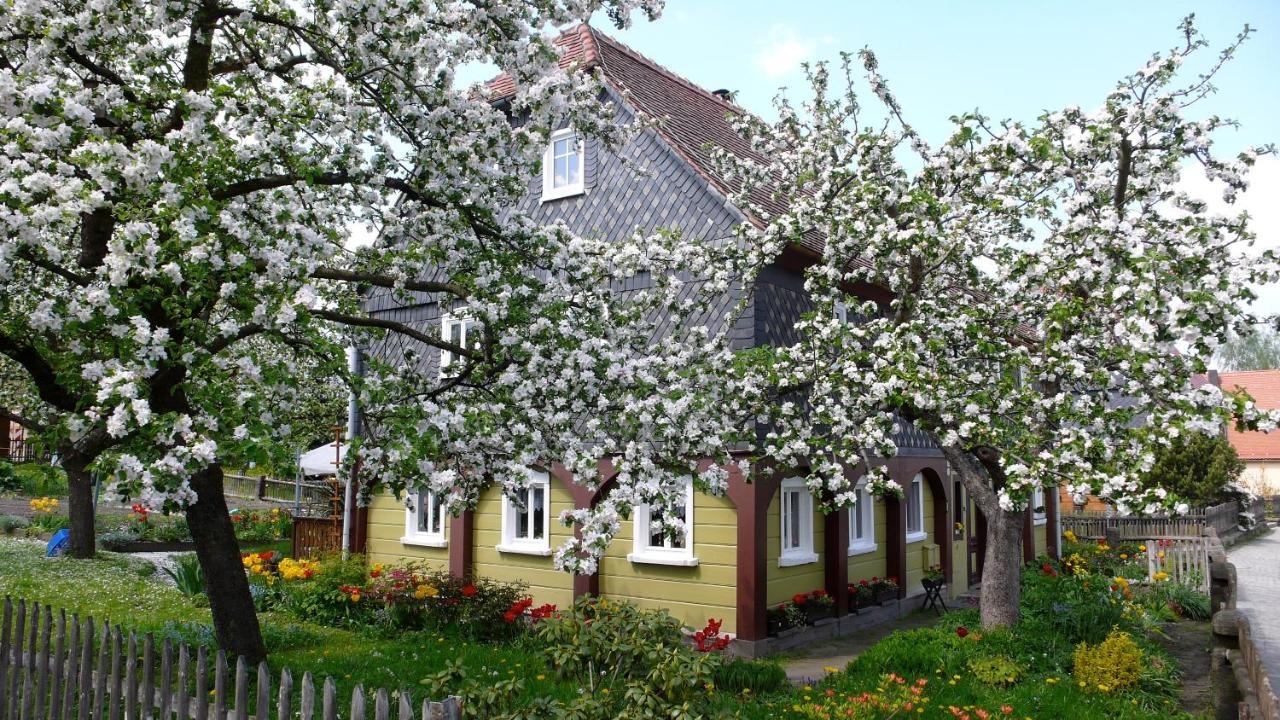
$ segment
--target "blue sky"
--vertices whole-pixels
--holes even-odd
[[[1214,114],[1239,120],[1241,128],[1223,130],[1217,139],[1219,150],[1232,154],[1249,145],[1280,144],[1280,0],[1201,1],[1167,0],[952,1],[863,2],[826,0],[668,0],[662,18],[651,23],[639,18],[630,30],[619,31],[599,16],[594,25],[706,89],[726,88],[737,92],[737,102],[748,110],[772,119],[771,100],[783,86],[798,100],[806,94],[801,62],[838,59],[839,52],[871,47],[910,121],[930,142],[940,142],[950,133],[949,116],[977,108],[990,117],[1032,121],[1043,111],[1073,105],[1096,109],[1120,78],[1144,66],[1152,53],[1179,44],[1178,25],[1183,17],[1195,12],[1197,27],[1212,45],[1185,70],[1204,69],[1247,23],[1257,31],[1218,77],[1219,91],[1191,111],[1195,116]],[[1214,204],[1219,212],[1249,210],[1261,246],[1280,248],[1280,158],[1260,159],[1249,191],[1233,209],[1213,200],[1219,196],[1202,176],[1184,175],[1184,187]],[[1256,310],[1280,313],[1280,287],[1261,288]]]
[[[595,25],[707,89],[726,88],[737,91],[741,106],[769,117],[771,100],[780,86],[803,90],[800,62],[836,58],[841,50],[873,49],[915,126],[934,142],[947,135],[949,115],[977,108],[995,118],[1033,119],[1041,111],[1073,104],[1095,108],[1120,77],[1143,66],[1153,51],[1166,49],[1180,41],[1176,26],[1185,15],[1195,12],[1198,26],[1216,49],[1228,43],[1247,22],[1258,30],[1220,79],[1220,93],[1205,103],[1205,111],[1235,117],[1243,123],[1242,131],[1223,138],[1224,149],[1280,140],[1280,2],[1085,1],[1057,2],[889,2],[669,0],[663,16],[653,24],[639,19],[629,31],[616,31],[601,17]]]

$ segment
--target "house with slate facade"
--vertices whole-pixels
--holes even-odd
[[[899,578],[904,599],[920,594],[924,569],[941,563],[954,595],[979,580],[983,525],[940,454],[923,433],[908,427],[898,435],[899,454],[887,462],[891,473],[907,492],[904,500],[868,498],[854,509],[824,516],[796,473],[757,472],[749,481],[732,468],[728,494],[717,498],[690,490],[684,510],[690,536],[674,543],[650,532],[643,507],[627,522],[594,576],[576,577],[552,569],[552,551],[571,531],[552,521],[564,509],[590,506],[610,490],[607,481],[597,494],[575,484],[560,465],[533,469],[536,483],[525,503],[516,504],[493,487],[472,511],[455,518],[442,513],[431,497],[420,497],[411,510],[390,494],[376,497],[367,515],[367,552],[370,562],[424,561],[458,574],[527,582],[535,602],[568,606],[577,595],[589,593],[665,609],[691,627],[701,627],[708,618],[720,618],[747,650],[766,636],[766,610],[802,592],[823,588],[836,599],[837,613],[845,613],[848,583],[877,576]],[[728,202],[727,183],[717,173],[705,148],[710,143],[747,156],[752,152],[726,119],[743,111],[722,92],[708,92],[587,25],[565,32],[556,42],[564,48],[563,65],[598,70],[623,124],[642,116],[656,121],[611,152],[565,128],[552,135],[541,177],[531,178],[521,212],[548,222],[562,221],[579,234],[613,238],[670,227],[698,241],[730,238],[737,223],[758,222]],[[796,321],[811,306],[803,289],[803,269],[822,252],[817,244],[790,247],[761,274],[733,331],[737,347],[788,342]],[[467,322],[428,298],[416,306],[394,305],[385,297],[367,305],[371,314],[438,330],[453,341],[466,340]],[[1056,496],[1040,502],[1044,512],[1028,511],[1025,555],[1030,561],[1056,538]],[[499,98],[515,91],[508,77],[490,84]],[[437,355],[422,370],[431,373],[450,358]],[[884,291],[866,287],[858,294],[887,301]],[[607,479],[610,464],[604,459],[600,469]],[[760,197],[762,206],[776,205],[772,198]]]

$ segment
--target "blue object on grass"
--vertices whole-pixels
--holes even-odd
[[[61,529],[54,533],[47,545],[47,557],[52,557],[62,554],[65,550],[69,542],[69,529]]]

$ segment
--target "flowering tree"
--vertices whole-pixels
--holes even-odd
[[[805,271],[805,282],[817,308],[797,326],[801,341],[772,351],[764,366],[772,386],[801,391],[806,400],[779,404],[764,451],[780,464],[810,464],[809,486],[831,507],[854,503],[845,467],[861,464],[875,493],[901,493],[880,460],[894,453],[893,434],[902,423],[911,423],[932,437],[988,522],[981,611],[984,627],[1017,622],[1023,514],[1035,489],[1065,486],[1077,497],[1092,492],[1125,513],[1184,507],[1169,491],[1138,482],[1159,448],[1187,433],[1218,432],[1227,419],[1270,430],[1276,417],[1210,385],[1192,387],[1190,375],[1204,371],[1222,339],[1251,325],[1249,286],[1276,277],[1273,253],[1243,254],[1253,241],[1245,216],[1219,217],[1177,189],[1180,172],[1197,170],[1222,183],[1228,203],[1244,187],[1256,150],[1226,160],[1212,153],[1212,134],[1228,121],[1187,119],[1184,111],[1212,91],[1212,78],[1248,34],[1248,28],[1201,77],[1179,85],[1178,67],[1206,46],[1187,19],[1183,43],[1119,83],[1097,110],[1066,109],[1041,116],[1035,123],[995,122],[975,113],[956,117],[954,135],[935,147],[913,130],[868,50],[860,54],[867,80],[888,121],[870,123],[853,90],[833,92],[826,66],[811,72],[815,96],[800,109],[780,99],[778,123],[740,118],[741,130],[773,163],[765,168],[723,153],[720,160],[743,181],[738,203],[750,204],[750,188],[767,186],[789,201],[788,212],[769,218],[757,242],[764,245],[820,235],[826,252]],[[860,285],[889,291],[883,302],[862,301],[849,292]],[[848,322],[835,316],[840,303],[848,303]]]
[[[17,3],[0,15],[0,350],[17,404],[2,411],[35,427],[60,455],[71,480],[72,553],[93,553],[89,470],[111,474],[113,492],[153,510],[185,511],[205,574],[220,645],[253,660],[265,653],[222,493],[222,463],[241,463],[291,435],[275,408],[300,398],[298,362],[337,377],[342,344],[380,346],[399,336],[402,359],[440,350],[459,360],[448,377],[424,376],[411,364],[376,360],[360,389],[372,422],[362,448],[368,479],[398,489],[423,484],[448,491],[452,509],[463,508],[494,482],[515,490],[526,480],[525,467],[561,458],[590,483],[601,451],[616,456],[624,487],[619,503],[664,495],[697,456],[722,457],[743,424],[723,419],[740,401],[712,379],[738,376],[717,316],[733,313],[735,285],[761,257],[732,248],[699,247],[668,233],[607,245],[534,224],[510,210],[524,191],[552,127],[563,121],[607,144],[622,138],[593,74],[565,72],[541,28],[586,18],[601,6],[622,26],[636,8],[656,15],[658,0],[535,0],[531,2],[184,0],[167,3]],[[359,303],[378,291],[400,300],[464,305],[482,330],[464,346],[412,325],[366,315]],[[479,61],[512,69],[517,94],[501,104],[453,81],[456,68]],[[628,294],[610,292],[610,278],[652,272],[653,288]],[[662,340],[672,322],[687,328],[678,344]],[[698,474],[703,486],[723,484],[722,470]],[[359,231],[378,240],[360,247],[351,237]],[[565,566],[591,554],[567,549]]]

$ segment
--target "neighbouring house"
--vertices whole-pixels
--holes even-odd
[[[424,561],[453,572],[528,582],[535,602],[566,606],[583,593],[622,598],[644,607],[663,607],[689,626],[701,627],[709,617],[724,618],[724,629],[749,644],[766,636],[766,609],[817,588],[828,590],[843,615],[849,583],[875,576],[900,578],[902,597],[919,595],[925,568],[941,563],[955,594],[978,582],[983,554],[983,523],[939,452],[922,432],[906,426],[898,436],[899,454],[887,462],[891,473],[907,492],[904,500],[867,500],[853,510],[823,516],[799,477],[759,472],[749,483],[733,467],[727,495],[717,498],[690,490],[683,512],[691,531],[682,544],[651,535],[643,507],[627,522],[594,576],[576,577],[552,569],[552,552],[572,531],[553,521],[564,509],[589,506],[601,497],[574,484],[558,462],[530,470],[536,480],[526,503],[516,504],[492,487],[473,511],[449,518],[428,492],[410,504],[384,493],[369,508],[367,552],[370,562]],[[744,155],[751,152],[725,118],[743,112],[723,91],[709,92],[585,24],[562,34],[563,64],[598,69],[604,79],[604,98],[619,107],[619,123],[645,116],[656,121],[612,152],[566,127],[553,134],[541,176],[532,178],[520,211],[549,222],[562,221],[578,233],[619,237],[667,226],[697,241],[730,238],[737,223],[758,221],[733,206],[704,146],[710,143]],[[820,245],[797,245],[786,250],[756,281],[747,309],[733,327],[738,348],[788,341],[796,320],[811,306],[803,288],[802,269],[822,251]],[[386,295],[366,303],[369,313],[439,330],[444,337],[462,338],[469,329],[455,310],[424,293],[414,306],[397,305]],[[1027,511],[1027,560],[1056,548],[1056,497],[1034,503],[1045,512]],[[422,372],[439,372],[440,355],[427,350]],[[514,91],[506,77],[492,83],[499,96]],[[888,295],[869,287],[865,296],[885,301]]]
[[[1268,496],[1280,494],[1280,432],[1266,433],[1255,431],[1240,432],[1233,427],[1227,427],[1227,438],[1245,465],[1240,482],[1254,493]],[[1210,378],[1217,376],[1217,383],[1224,391],[1243,390],[1251,396],[1258,407],[1265,409],[1280,409],[1280,369],[1253,371],[1211,373]]]

